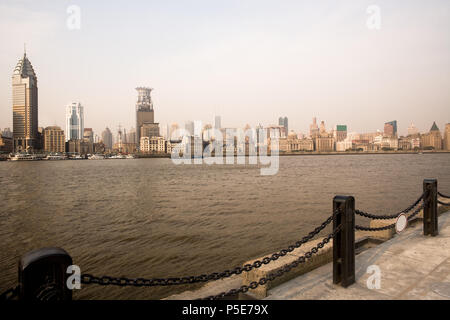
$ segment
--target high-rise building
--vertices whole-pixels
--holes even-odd
[[[347,137],[347,126],[345,125],[337,125],[334,134],[336,142],[344,141]]]
[[[78,102],[73,102],[66,107],[66,141],[74,139],[79,139],[79,140],[83,139],[84,133],[84,107]]]
[[[38,140],[38,95],[37,78],[32,65],[24,52],[23,58],[19,60],[14,70],[12,78],[12,83],[13,125],[13,145],[15,151],[28,151],[35,150],[40,148]]]
[[[288,133],[289,133],[288,124],[288,118],[286,117],[279,117],[279,126],[283,126],[285,128],[285,132]]]
[[[318,137],[319,131],[319,127],[318,129],[317,121],[316,117],[313,118],[313,122],[310,126],[310,134],[311,138],[313,138],[314,139],[317,135]]]
[[[444,149],[450,151],[450,123],[448,123],[445,125],[444,138]]]
[[[141,136],[141,128],[144,123],[153,124],[154,122],[154,112],[152,100],[151,95],[152,88],[144,87],[137,87],[136,89],[138,92],[138,99],[136,105],[136,143],[139,144]]]
[[[64,132],[60,127],[56,126],[49,126],[44,129],[43,133],[44,147],[44,151],[49,152],[64,153],[65,151],[65,136]]]
[[[102,133],[102,140],[104,144],[106,149],[108,150],[112,150],[113,142],[113,136],[111,131],[107,126],[106,128]]]
[[[223,128],[221,126],[221,116],[217,116],[217,114],[214,119],[214,127],[215,129],[219,129]]]
[[[395,119],[394,121],[386,122],[384,126],[384,134],[389,137],[396,137],[397,135],[397,122]]]
[[[158,137],[160,136],[159,125],[158,123],[144,123],[141,125],[140,132],[140,137],[147,137],[151,138],[154,137]]]

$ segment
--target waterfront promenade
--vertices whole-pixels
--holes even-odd
[[[311,299],[343,299],[347,300],[372,299],[384,300],[401,299],[410,299],[414,300],[431,299],[435,300],[450,299],[450,211],[439,216],[439,235],[435,237],[423,236],[423,223],[418,223],[411,228],[407,228],[404,232],[381,244],[365,251],[356,256],[356,283],[346,288],[332,284],[332,263],[327,264],[312,271],[269,290],[266,299],[296,300]],[[380,289],[368,289],[367,282],[373,273],[367,273],[367,268],[372,265],[378,266],[381,272]]]
[[[261,297],[261,292],[255,291],[240,297],[242,299],[297,300],[337,299],[352,300],[432,299],[450,299],[450,234],[450,211],[445,211],[449,207],[440,207],[439,224],[439,235],[434,237],[423,236],[423,225],[421,215],[403,232],[382,243],[360,251],[356,256],[356,282],[346,289],[338,285],[334,285],[332,280],[333,266],[331,262],[307,271],[301,275],[270,288]],[[229,279],[212,282],[197,290],[170,296],[165,299],[199,299],[226,291],[248,282],[249,274],[243,277],[234,276]],[[367,284],[368,280],[374,273],[367,273],[368,266],[377,266],[380,271],[380,287],[376,289],[369,289]],[[360,242],[365,238],[365,234],[357,232],[355,241]],[[269,264],[265,273],[272,272],[279,267]],[[321,254],[331,256],[331,250]],[[276,263],[280,265],[286,263],[281,261]]]

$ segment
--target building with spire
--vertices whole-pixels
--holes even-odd
[[[443,150],[442,149],[442,137],[439,129],[435,122],[433,122],[433,124],[429,132],[421,136],[421,144],[423,149]]]
[[[13,118],[13,146],[15,151],[32,151],[41,149],[38,131],[38,90],[36,74],[31,63],[27,57],[25,51],[23,57],[19,60],[14,70],[12,78],[12,90]]]

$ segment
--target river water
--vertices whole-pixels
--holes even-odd
[[[450,154],[395,154],[385,155],[281,156],[278,174],[271,176],[261,176],[259,168],[254,165],[174,165],[170,159],[152,159],[75,161],[0,162],[0,293],[17,283],[17,263],[21,255],[33,249],[49,246],[58,246],[68,251],[83,273],[132,277],[164,277],[198,275],[202,273],[217,272],[239,265],[248,260],[281,249],[303,237],[331,214],[333,196],[340,194],[355,195],[357,208],[374,213],[392,213],[404,209],[422,193],[423,178],[438,178],[440,192],[450,194]],[[90,284],[74,293],[74,299],[157,299],[191,288],[187,287],[139,288],[104,287]]]

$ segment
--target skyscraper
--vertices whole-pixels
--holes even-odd
[[[141,135],[141,128],[144,123],[154,124],[154,113],[153,104],[151,98],[151,94],[152,88],[144,87],[137,87],[136,89],[138,92],[138,100],[136,104],[136,134],[137,138],[136,141],[139,146]]]
[[[15,151],[35,150],[40,148],[38,141],[38,95],[37,78],[33,68],[25,53],[24,54],[23,58],[19,60],[14,70],[12,78],[12,88],[13,92],[12,96],[13,110],[13,146]]]
[[[316,117],[313,118],[313,122],[310,126],[310,134],[311,138],[316,138],[314,137],[318,136],[319,132],[319,127],[318,129],[317,121]]]
[[[279,126],[283,126],[285,129],[286,134],[288,134],[289,131],[288,126],[288,118],[286,117],[279,117]]]
[[[106,127],[106,128],[102,133],[102,140],[107,150],[111,150],[113,145],[113,138],[112,133],[108,127]]]
[[[395,119],[394,121],[386,122],[384,126],[384,134],[387,136],[392,137],[396,137],[397,135],[397,122]]]
[[[74,139],[79,139],[79,140],[83,139],[84,131],[84,107],[78,102],[73,102],[66,107],[66,141]]]

